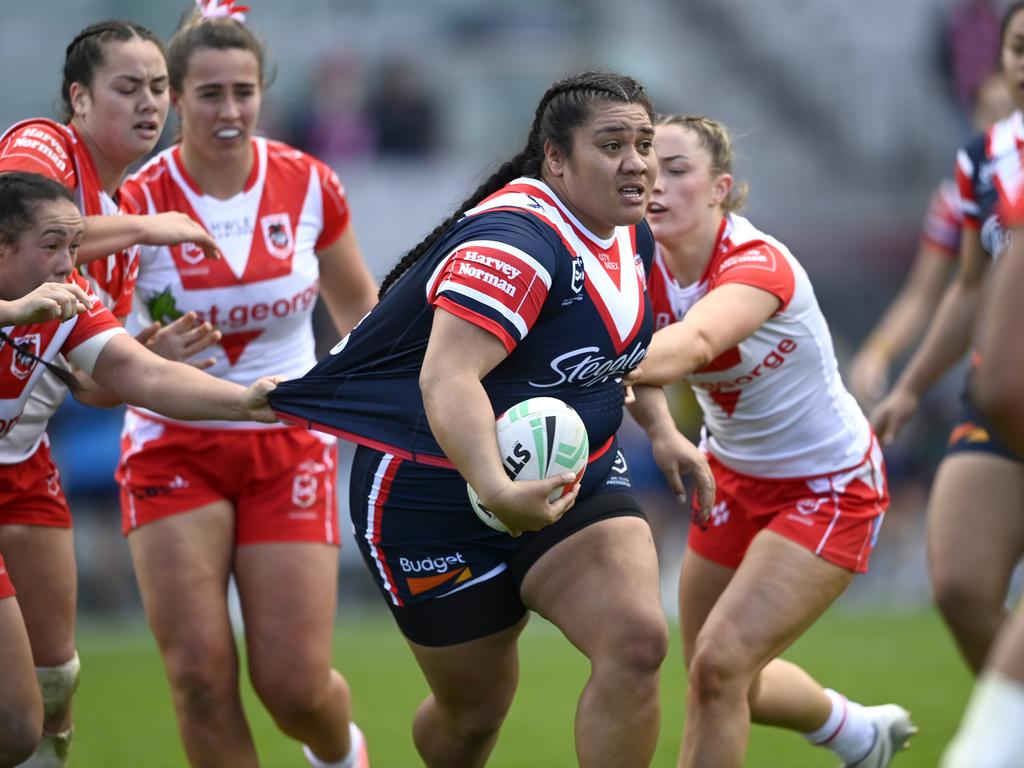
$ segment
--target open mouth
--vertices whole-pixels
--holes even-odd
[[[668,209],[659,203],[653,201],[648,204],[647,211],[648,214],[658,214],[666,212]]]
[[[134,129],[147,133],[157,133],[159,130],[159,124],[155,121],[140,121],[133,126]]]
[[[223,128],[215,132],[216,137],[220,139],[227,140],[238,138],[241,134],[241,130],[237,128]]]
[[[620,186],[618,189],[619,195],[632,202],[642,202],[645,191],[643,185],[634,184]]]

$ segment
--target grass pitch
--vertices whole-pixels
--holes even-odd
[[[835,612],[829,614],[786,654],[822,682],[866,704],[895,701],[911,709],[921,730],[908,751],[895,760],[894,768],[933,767],[959,721],[972,681],[935,613],[885,615]],[[82,680],[75,702],[76,733],[71,762],[77,768],[176,768],[186,765],[158,652],[144,624],[102,625],[85,623],[78,632],[83,667]],[[344,611],[336,634],[335,661],[352,685],[357,720],[368,737],[374,768],[403,768],[421,765],[411,744],[411,717],[427,690],[415,662],[388,616],[374,614],[346,621]],[[575,765],[572,741],[574,704],[588,673],[586,662],[553,627],[535,617],[521,639],[522,673],[518,695],[489,765],[494,768],[562,767]],[[816,768],[837,765],[829,753],[811,747],[795,734],[754,727],[746,765],[755,768]],[[677,631],[673,630],[673,644],[662,677],[663,727],[654,766],[673,767],[683,720],[684,679]],[[243,698],[265,768],[305,768],[297,745],[279,734],[246,682]]]

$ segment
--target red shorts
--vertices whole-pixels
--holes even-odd
[[[2,555],[0,555],[0,599],[15,596],[15,590],[8,573],[5,567]]]
[[[15,464],[0,464],[0,524],[14,524],[68,528],[72,527],[71,513],[62,489],[59,471],[52,461],[48,443],[45,437],[36,452],[26,460]]]
[[[224,500],[231,502],[236,514],[235,541],[237,545],[272,542],[318,542],[338,544],[336,479],[337,469],[337,445],[335,439],[298,428],[260,430],[195,428],[157,421],[131,412],[122,439],[122,456],[115,476],[120,486],[123,531],[126,535],[144,524]]]
[[[766,528],[799,544],[829,562],[851,571],[866,573],[870,554],[875,544],[889,501],[883,457],[875,439],[862,464],[851,469],[812,478],[784,479],[757,478],[735,472],[710,455],[709,460],[717,485],[716,500],[711,517],[705,526],[691,525],[688,547],[703,557],[729,568],[738,567],[755,535]]]

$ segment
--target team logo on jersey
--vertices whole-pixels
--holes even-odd
[[[291,255],[293,248],[293,237],[290,219],[287,214],[273,214],[261,217],[260,222],[266,248],[269,253],[276,258],[284,260]]]
[[[11,363],[11,372],[19,379],[25,379],[29,377],[34,369],[37,361],[29,355],[40,356],[41,336],[37,333],[21,335],[15,338],[14,352]]]
[[[203,261],[205,257],[203,250],[193,243],[188,242],[180,245],[180,251],[182,260],[191,265],[195,265]]]
[[[323,473],[327,467],[321,463],[308,459],[300,464],[294,477],[291,501],[297,507],[306,509],[314,505],[316,501],[319,482],[317,475]]]

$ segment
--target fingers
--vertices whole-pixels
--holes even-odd
[[[71,293],[75,298],[79,304],[84,305],[84,309],[90,309],[94,306],[95,298],[89,295],[85,289],[74,283],[67,283],[60,286],[65,290]]]
[[[575,503],[580,489],[580,485],[575,483],[569,491],[550,504],[554,522],[561,518]]]
[[[216,358],[211,357],[198,361],[192,361],[188,364],[200,370],[205,370],[213,366],[216,362]]]
[[[705,522],[709,519],[714,505],[716,492],[716,485],[713,474],[705,461],[695,472],[696,490],[697,490],[700,519]]]
[[[632,385],[626,385],[624,389],[624,404],[629,405],[635,402],[636,398],[633,389]]]
[[[160,322],[155,322],[150,325],[142,329],[135,337],[137,341],[144,345],[149,346],[151,341],[161,329],[162,325]]]
[[[222,256],[216,241],[210,236],[196,242],[195,245],[198,245],[204,253],[204,255],[207,259],[218,260],[222,260]]]

